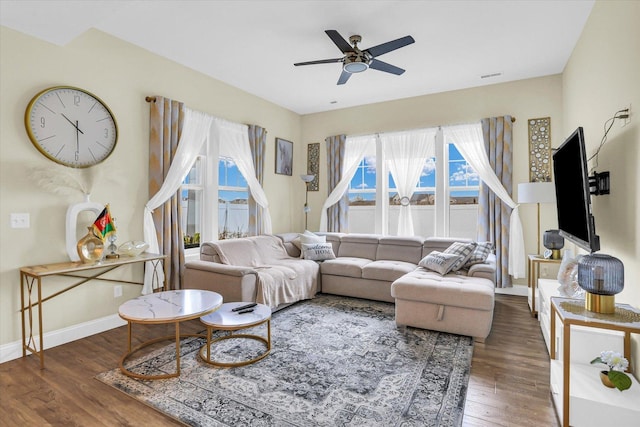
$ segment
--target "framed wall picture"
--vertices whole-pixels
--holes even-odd
[[[276,147],[275,170],[275,174],[281,174],[291,176],[293,167],[293,143],[289,141],[276,137]]]

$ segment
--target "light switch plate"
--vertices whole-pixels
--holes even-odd
[[[10,222],[11,228],[30,228],[30,217],[29,213],[11,213],[10,216]]]

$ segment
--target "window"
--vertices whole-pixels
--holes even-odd
[[[240,237],[248,236],[248,184],[231,158],[222,156],[218,158],[217,164],[208,160],[211,156],[203,155],[198,156],[188,175],[184,179],[180,190],[181,200],[183,237],[185,250],[196,253],[201,241],[214,240],[216,235],[219,240]],[[217,167],[217,180],[213,179]]]
[[[464,159],[453,143],[445,143],[441,129],[436,135],[436,156],[428,159],[425,163],[411,200],[413,221],[415,234],[427,237],[436,235],[443,236],[476,238],[477,204],[480,181],[478,175]],[[361,162],[349,185],[349,231],[357,233],[370,233],[393,234],[397,231],[400,203],[395,183],[384,162],[380,144],[376,144]],[[384,182],[382,176],[387,178]]]
[[[204,167],[206,164],[206,160],[204,156],[198,156],[188,175],[185,178],[181,187],[180,196],[181,194],[182,224],[183,236],[185,249],[200,247],[200,242],[202,229],[204,182]]]
[[[248,185],[245,179],[238,169],[232,158],[220,156],[218,164],[218,236],[219,240],[234,238],[244,237],[248,236],[248,226],[249,222],[248,205]]]

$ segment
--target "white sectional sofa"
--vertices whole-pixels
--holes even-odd
[[[275,264],[306,263],[305,274],[315,276],[306,283],[314,283],[310,293],[318,292],[391,302],[396,304],[396,324],[472,336],[481,343],[489,335],[493,318],[495,275],[495,256],[491,253],[484,262],[473,265],[467,269],[443,275],[419,266],[420,260],[433,251],[443,252],[454,242],[471,242],[464,239],[381,236],[368,234],[323,233],[327,242],[331,244],[336,258],[318,262],[301,259],[297,233],[287,233],[274,236],[262,236],[207,243],[201,245],[201,260],[186,263],[183,283],[186,288],[209,289],[222,294],[225,301],[260,301],[264,296],[260,289],[260,275],[272,269],[264,263],[266,258]],[[242,265],[230,263],[224,255],[233,245],[233,252],[247,251]],[[309,293],[281,299],[281,303],[288,304],[309,297]],[[318,267],[314,272],[312,264]]]

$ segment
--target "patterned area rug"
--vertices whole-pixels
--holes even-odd
[[[188,425],[201,426],[461,426],[473,348],[473,338],[412,328],[400,329],[395,326],[393,304],[319,294],[315,299],[298,303],[272,314],[272,352],[256,364],[235,368],[217,368],[203,362],[197,353],[205,341],[200,338],[185,338],[181,345],[181,377],[172,379],[149,381],[136,380],[123,375],[116,369],[97,375],[98,379]],[[135,372],[151,374],[175,371],[175,345],[170,345],[133,360],[126,366]],[[215,360],[253,357],[264,350],[264,344],[254,340],[236,338],[221,341],[211,350]],[[266,335],[266,324],[250,332]]]

